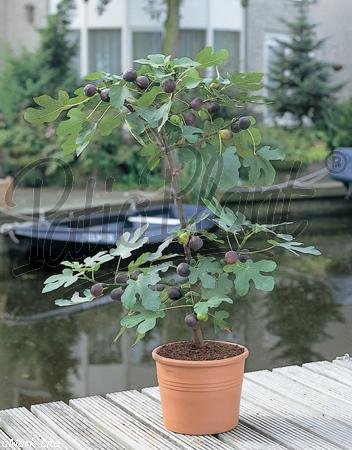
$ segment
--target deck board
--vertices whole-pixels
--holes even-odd
[[[159,388],[155,387],[146,388],[139,392],[135,390],[113,393],[102,396],[94,396],[70,400],[70,404],[55,402],[31,406],[31,412],[24,408],[16,408],[0,411],[0,447],[11,448],[42,448],[45,443],[56,442],[55,448],[81,450],[266,450],[350,450],[352,446],[352,362],[346,358],[330,362],[324,361],[279,368],[272,371],[264,370],[245,374],[239,427],[231,431],[214,436],[188,436],[170,432],[163,427]],[[19,445],[27,440],[27,446]]]
[[[31,410],[39,419],[45,423],[66,441],[70,443],[74,449],[85,450],[93,450],[97,449],[112,450],[124,450],[124,447],[117,442],[90,421],[63,402],[56,402],[37,405],[32,406]]]
[[[36,448],[40,448],[42,444],[49,442],[55,442],[59,443],[61,449],[72,449],[72,447],[57,435],[53,430],[40,420],[35,417],[32,413],[22,406],[21,408],[14,408],[0,411],[0,428],[11,438],[15,441],[22,442],[24,443],[22,447],[26,449],[33,448],[33,444]]]

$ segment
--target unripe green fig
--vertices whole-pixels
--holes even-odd
[[[208,113],[204,110],[203,109],[199,111],[198,110],[198,115],[201,120],[207,120],[209,117]]]
[[[181,232],[178,236],[178,242],[183,245],[186,245],[189,241],[189,234],[186,230],[185,232]]]
[[[219,131],[219,134],[223,140],[230,140],[232,137],[232,132],[228,129],[224,129]]]
[[[103,293],[103,284],[99,283],[97,283],[93,285],[90,290],[91,293],[94,297],[98,297],[102,295]]]
[[[180,125],[182,122],[182,120],[180,116],[176,114],[172,114],[174,115],[171,115],[169,120],[171,120],[169,121],[175,125]]]
[[[220,87],[220,82],[218,81],[212,81],[214,82],[210,83],[209,87],[212,89],[219,89]]]
[[[199,321],[206,322],[208,319],[208,314],[201,313],[197,313],[197,320]]]

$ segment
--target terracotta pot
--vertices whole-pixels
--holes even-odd
[[[157,354],[159,347],[152,351],[152,357],[156,361],[157,375],[160,392],[164,423],[167,429],[175,432],[194,435],[213,434],[229,431],[238,425],[240,401],[245,361],[248,356],[248,350],[244,347],[244,352],[240,355],[222,360],[200,361],[188,361],[178,360],[162,357]]]

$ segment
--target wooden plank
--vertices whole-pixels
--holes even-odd
[[[68,442],[74,449],[85,450],[95,450],[99,449],[114,450],[121,450],[125,448],[119,444],[90,421],[63,402],[59,401],[45,404],[35,405],[31,407],[32,412],[43,422],[44,422],[60,436]]]
[[[11,438],[20,444],[24,444],[19,447],[27,449],[42,448],[47,448],[54,447],[54,444],[59,446],[60,449],[73,449],[70,445],[58,436],[57,434],[25,408],[21,407],[22,408],[14,408],[0,411],[0,428]]]
[[[352,371],[348,369],[341,366],[338,366],[326,361],[319,361],[321,362],[316,362],[304,364],[302,367],[313,372],[318,373],[339,382],[348,386],[352,387]]]
[[[335,450],[342,447],[336,446],[295,425],[284,419],[279,415],[272,411],[269,412],[265,409],[251,403],[246,400],[242,400],[241,405],[241,414],[240,419],[241,423],[245,425],[272,440],[283,447],[293,450]],[[158,388],[155,387],[143,389],[142,392],[160,402],[160,396]],[[231,431],[233,432],[218,435],[220,439],[226,439],[230,433],[232,433],[235,441],[236,437],[236,430]]]
[[[213,450],[214,448],[219,449],[259,450],[269,449],[280,450],[284,448],[279,446],[272,441],[243,425],[240,425],[236,430],[236,435],[230,434],[225,441],[227,445],[212,436],[187,436],[173,433],[166,430],[163,425],[161,407],[159,401],[156,401],[148,396],[136,391],[127,391],[107,395],[107,398],[122,408],[147,425],[156,432],[166,436],[171,440],[179,445],[182,449]]]
[[[273,373],[279,373],[290,378],[295,380],[313,389],[325,394],[327,393],[338,398],[344,398],[348,402],[352,404],[351,388],[331,379],[319,374],[314,373],[297,366],[289,366],[276,369],[273,369]]]
[[[180,448],[179,446],[166,436],[159,434],[142,422],[140,422],[131,415],[111,402],[100,396],[94,396],[90,397],[70,400],[70,405],[75,409],[121,444],[127,449],[134,450],[166,450],[164,449],[176,450]],[[131,405],[131,411],[134,406]]]
[[[14,443],[16,442],[1,430],[0,431],[0,448],[8,448],[17,449],[21,448],[19,447]]]
[[[351,424],[352,420],[352,405],[349,403],[328,394],[324,395],[320,392],[303,385],[300,383],[284,376],[279,373],[274,374],[266,370],[255,372],[245,374],[245,378],[265,387],[273,392],[278,393],[284,397],[288,398],[307,406],[315,410],[346,424]]]
[[[284,397],[248,380],[250,379],[245,379],[243,386],[243,398],[265,409],[269,412],[273,411],[284,419],[295,425],[297,425],[330,443],[346,450],[350,450],[352,439],[352,427],[348,425],[326,416],[322,413],[296,402],[295,400]]]

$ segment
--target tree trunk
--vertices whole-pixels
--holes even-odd
[[[180,13],[180,8],[181,0],[164,0],[167,8],[166,14],[166,18],[164,24],[164,33],[162,50],[163,54],[175,56],[178,46],[179,31]]]

